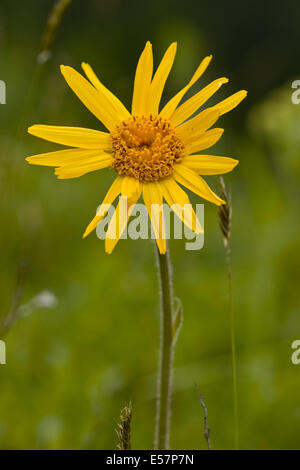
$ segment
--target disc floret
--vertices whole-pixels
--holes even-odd
[[[113,160],[112,167],[121,175],[131,176],[143,182],[157,181],[171,175],[174,169],[174,164],[180,163],[184,154],[184,146],[180,139],[177,135],[174,128],[169,121],[158,117],[133,116],[127,120],[122,122],[111,135],[112,136]]]

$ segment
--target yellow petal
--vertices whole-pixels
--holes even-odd
[[[192,155],[184,158],[182,164],[187,167],[195,171],[201,175],[214,175],[227,173],[233,170],[233,169],[239,162],[238,160],[226,157],[206,155]]]
[[[188,196],[176,182],[173,178],[165,178],[161,183],[163,195],[169,205],[175,213],[185,225],[193,231],[199,234],[204,232],[204,231],[193,209]]]
[[[139,181],[135,178],[130,176],[124,176],[122,184],[122,187],[121,192],[123,196],[127,196],[129,198],[136,196],[137,194],[141,194],[141,185]]]
[[[220,115],[222,115],[230,111],[240,104],[240,103],[247,95],[247,91],[245,90],[241,90],[222,101],[213,107],[214,108],[218,109],[220,113]]]
[[[161,192],[159,183],[154,182],[150,182],[143,185],[143,197],[153,229],[159,251],[162,254],[166,253],[166,240],[164,223],[163,208],[162,204],[163,202],[162,194]]]
[[[177,108],[170,118],[171,123],[175,126],[179,125],[187,119],[199,109],[212,95],[216,93],[223,84],[228,82],[227,78],[223,77],[216,80],[211,83],[197,93]]]
[[[189,83],[170,100],[161,111],[160,116],[166,119],[169,119],[186,93],[193,85],[200,78],[207,68],[213,56],[211,55],[204,58],[194,74],[192,78]]]
[[[128,119],[130,116],[130,114],[121,101],[109,90],[102,84],[98,78],[90,65],[84,62],[83,61],[81,65],[87,77],[94,86],[96,88],[103,94],[107,96],[110,100],[117,114],[124,120]]]
[[[73,164],[65,165],[55,169],[55,175],[60,179],[69,179],[79,177],[90,172],[109,167],[113,163],[113,158],[107,154],[103,154],[94,158],[88,159],[84,162],[81,162],[77,164],[71,163]]]
[[[159,106],[163,90],[167,79],[173,64],[175,58],[177,47],[177,42],[173,42],[169,47],[164,55],[158,68],[153,78],[150,88],[149,95],[148,110],[148,114],[157,115],[159,110]]]
[[[114,181],[108,191],[102,203],[95,216],[86,229],[83,238],[87,237],[97,226],[100,221],[101,221],[108,211],[107,205],[112,204],[116,198],[121,192],[123,177],[118,176]]]
[[[79,147],[87,149],[92,149],[111,150],[112,147],[110,134],[108,133],[90,129],[75,127],[40,125],[34,125],[28,128],[28,133],[37,137],[56,143],[73,147]]]
[[[31,156],[26,158],[26,161],[31,164],[37,165],[48,166],[54,166],[52,167],[74,164],[74,165],[83,164],[92,159],[100,157],[107,158],[111,156],[109,154],[97,149],[68,149]]]
[[[131,197],[121,195],[119,202],[115,211],[110,221],[107,232],[105,240],[105,251],[109,254],[111,254],[123,233],[127,225],[127,223],[136,203],[140,197],[141,191],[140,192]]]
[[[225,204],[225,202],[221,199],[214,193],[203,179],[192,170],[186,167],[182,164],[179,164],[174,167],[174,178],[181,184],[196,194],[205,199],[217,205]]]
[[[132,103],[132,115],[146,115],[147,106],[153,70],[153,63],[152,46],[150,42],[148,41],[139,59],[135,75],[133,96]]]
[[[195,136],[195,140],[190,139],[190,140],[186,145],[186,150],[188,154],[190,154],[207,149],[214,145],[221,137],[224,131],[224,129],[218,128],[214,128],[204,132],[198,136],[198,135]]]
[[[80,74],[72,68],[67,66],[61,66],[61,71],[67,83],[73,91],[87,108],[111,131],[124,119],[122,113],[117,112],[109,94],[103,90],[102,92],[93,86]]]
[[[214,124],[218,119],[220,114],[218,109],[208,108],[200,113],[195,117],[187,121],[176,128],[176,131],[183,141],[186,144],[197,139],[200,135]]]

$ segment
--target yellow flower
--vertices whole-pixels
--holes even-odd
[[[239,163],[235,159],[198,153],[214,145],[222,137],[223,129],[217,128],[210,129],[220,116],[236,107],[245,97],[247,93],[244,89],[217,104],[202,111],[196,116],[189,119],[228,79],[223,77],[214,81],[180,105],[180,103],[186,93],[202,75],[211,61],[212,56],[205,57],[187,85],[180,91],[159,111],[161,96],[175,57],[177,44],[173,43],[169,46],[156,71],[153,76],[153,59],[151,42],[147,42],[138,62],[135,76],[131,114],[124,106],[99,80],[90,66],[82,62],[82,67],[88,80],[72,68],[67,66],[61,66],[61,71],[67,83],[82,102],[105,126],[109,132],[73,127],[38,125],[31,126],[28,130],[29,134],[72,148],[29,157],[27,161],[32,164],[56,167],[55,173],[59,179],[78,177],[90,172],[108,167],[114,169],[117,175],[94,218],[88,226],[84,234],[84,238],[94,229],[107,213],[107,207],[121,194],[121,198],[108,227],[105,243],[106,252],[111,253],[126,227],[131,211],[142,194],[150,217],[157,244],[161,253],[165,253],[166,249],[163,221],[158,210],[150,210],[166,201],[190,228],[200,234],[202,229],[192,208],[184,212],[180,209],[190,204],[189,198],[180,185],[184,186],[201,197],[218,205],[225,203],[209,187],[200,175],[211,175],[222,174],[230,171]],[[120,207],[121,201],[126,196],[128,210],[121,215]],[[117,226],[117,234],[111,235]]]

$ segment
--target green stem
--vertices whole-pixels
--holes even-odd
[[[239,431],[238,408],[237,378],[236,356],[235,337],[235,321],[233,309],[232,294],[232,285],[231,262],[231,256],[230,247],[228,243],[226,249],[226,254],[228,273],[229,304],[230,330],[231,341],[232,363],[233,390],[234,408],[234,433],[235,449],[238,450],[239,448]]]
[[[161,291],[161,328],[160,351],[160,362],[158,390],[155,449],[165,450],[169,448],[169,437],[171,397],[172,362],[173,358],[173,347],[174,343],[173,338],[172,324],[173,312],[173,292],[171,274],[171,267],[168,249],[166,254],[160,254],[157,248],[158,271]]]

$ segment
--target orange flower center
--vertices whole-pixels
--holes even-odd
[[[122,122],[111,134],[114,160],[112,166],[120,175],[125,175],[134,177],[142,182],[156,181],[166,177],[172,174],[175,163],[179,163],[184,153],[184,145],[176,134],[170,122],[159,117],[133,116],[127,120]]]

